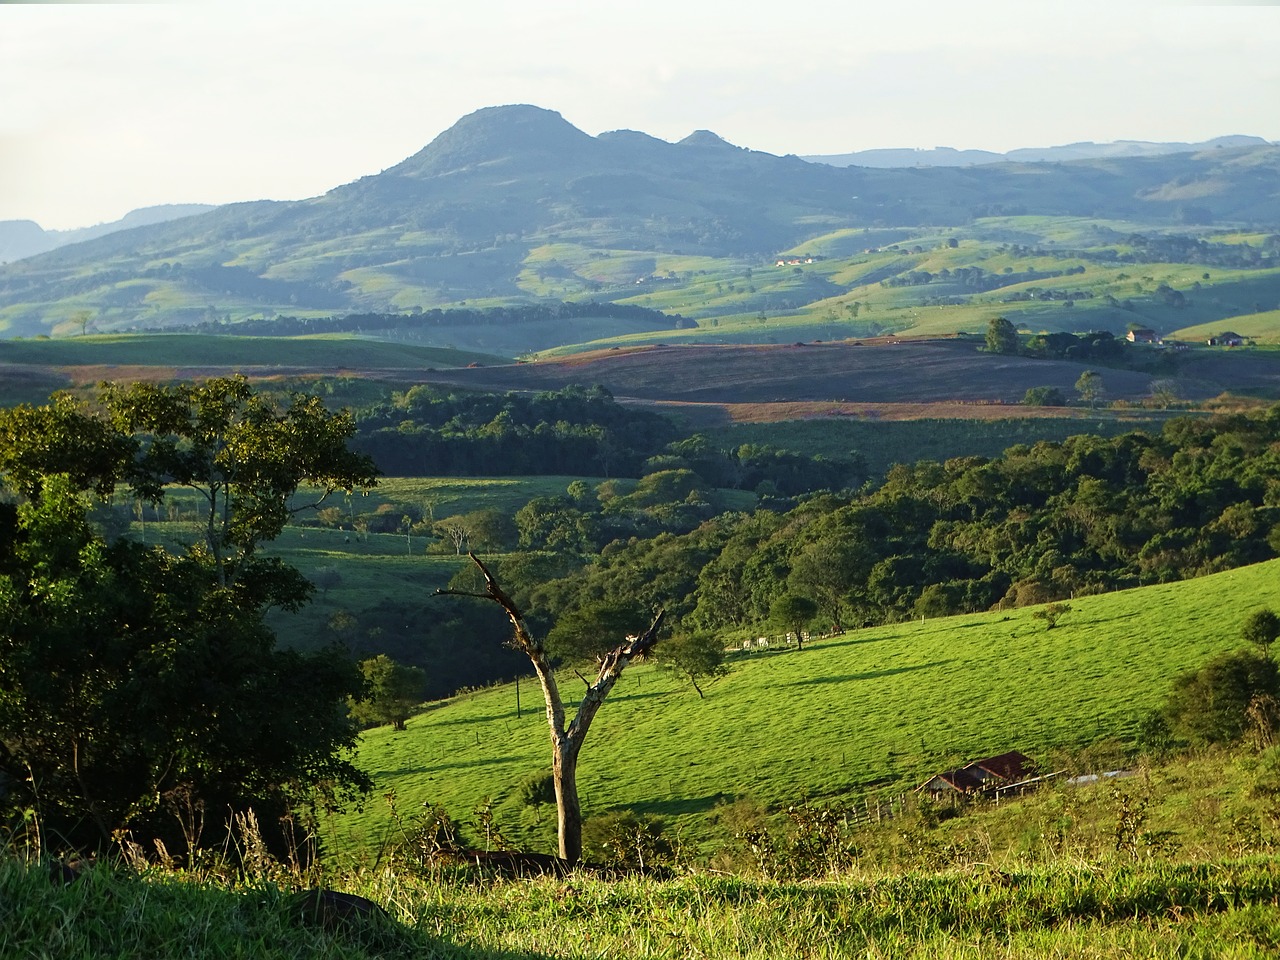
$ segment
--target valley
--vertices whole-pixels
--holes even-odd
[[[2,750],[43,750],[135,682],[134,703],[171,710],[137,730],[167,730],[207,697],[182,749],[231,751],[215,722],[245,675],[271,691],[294,671],[313,678],[304,695],[257,698],[262,720],[233,744],[246,786],[312,831],[318,856],[222,825],[221,854],[194,841],[200,769],[171,786],[161,749],[155,788],[123,805],[120,823],[152,846],[122,846],[142,871],[235,876],[273,916],[283,887],[339,877],[394,908],[393,954],[452,937],[458,957],[571,956],[597,936],[601,955],[683,956],[704,929],[707,955],[781,956],[801,929],[807,955],[949,946],[956,935],[1058,949],[1199,949],[1235,925],[1274,942],[1278,680],[1270,640],[1246,639],[1248,618],[1280,608],[1280,147],[1242,137],[1195,149],[937,168],[845,166],[743,150],[704,130],[675,144],[627,130],[590,137],[553,112],[524,105],[471,113],[405,161],[306,201],[240,203],[93,237],[0,266],[0,478],[6,484],[0,569],[6,652],[22,668],[93,637],[97,648],[0,691]],[[477,851],[557,850],[547,706],[507,615],[518,608],[554,666],[572,717],[595,715],[583,687],[661,612],[664,633],[611,687],[578,768],[586,858],[604,872],[478,888],[466,860]],[[1052,781],[1021,796],[934,798],[916,789],[937,773],[1016,749]],[[7,844],[42,848],[45,823],[84,829],[74,776],[42,780],[72,799],[61,813],[0,765]],[[309,808],[286,776],[258,783],[255,764],[316,731],[347,748],[304,761]],[[1205,704],[1242,695],[1231,736],[1206,737],[1173,708],[1191,682],[1215,686]],[[325,790],[338,757],[369,779],[361,803]],[[338,436],[355,483],[322,482],[336,449],[307,445]],[[648,924],[636,935],[605,922],[623,897]],[[28,891],[30,880],[0,863],[0,888]],[[136,736],[112,718],[85,738]],[[304,723],[271,707],[333,708]],[[67,676],[74,695],[47,696],[46,678]],[[367,720],[385,694],[395,721]]]

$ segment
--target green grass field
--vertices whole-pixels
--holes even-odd
[[[818,642],[802,652],[778,649],[734,656],[729,676],[711,685],[705,701],[672,677],[644,664],[629,670],[596,720],[578,774],[587,816],[621,807],[662,816],[700,843],[711,842],[707,814],[720,803],[744,797],[773,808],[803,797],[844,798],[910,789],[930,774],[965,760],[1018,748],[1035,758],[1055,749],[1081,747],[1104,737],[1132,738],[1144,714],[1162,701],[1172,677],[1219,651],[1239,647],[1240,622],[1254,608],[1280,606],[1280,561],[1186,582],[1073,600],[1071,612],[1049,631],[1031,608],[865,629]],[[540,695],[531,679],[518,689],[509,684],[435,705],[399,733],[383,728],[367,732],[358,757],[383,792],[395,792],[402,810],[440,802],[462,820],[488,797],[508,835],[527,849],[552,849],[552,818],[519,807],[514,788],[522,779],[547,768],[549,749]],[[389,825],[386,811],[377,804],[336,821],[330,841],[341,851],[377,844]],[[567,672],[561,680],[569,698],[576,688]]]
[[[466,366],[470,362],[502,362],[491,354],[465,353],[426,346],[343,337],[267,337],[205,336],[186,334],[140,335],[95,335],[54,339],[0,340],[0,363],[53,366],[112,365],[136,366],[257,367],[314,367],[334,370],[347,369]]]

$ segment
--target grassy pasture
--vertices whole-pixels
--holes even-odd
[[[444,349],[345,337],[248,337],[165,334],[161,335],[102,335],[46,340],[0,340],[0,363],[52,366],[107,365],[209,367],[281,366],[338,369],[389,368],[414,368],[426,366],[463,366],[472,362],[502,362],[492,355],[461,353]]]
[[[1144,714],[1161,702],[1173,676],[1219,651],[1237,648],[1241,620],[1254,608],[1280,606],[1280,561],[1184,582],[1073,600],[1071,612],[1049,631],[1031,608],[869,628],[817,642],[803,652],[784,649],[735,654],[730,675],[709,687],[707,700],[653,666],[639,665],[627,673],[598,717],[579,771],[586,815],[622,807],[662,816],[697,843],[711,839],[706,815],[720,803],[743,797],[777,808],[801,797],[838,798],[908,790],[928,775],[967,759],[1017,748],[1034,757],[1055,749],[1080,747],[1105,737],[1131,738]],[[552,849],[553,819],[519,807],[514,788],[523,778],[546,769],[550,753],[540,697],[531,678],[518,689],[510,684],[437,704],[398,733],[384,727],[365,734],[358,757],[383,792],[394,791],[403,810],[439,802],[462,820],[489,797],[507,836],[529,849]],[[331,839],[336,849],[349,851],[377,844],[389,826],[386,811],[375,805],[336,821]],[[566,677],[561,680],[570,699],[576,688]]]
[[[1280,343],[1280,310],[1272,310],[1259,313],[1251,313],[1181,328],[1168,335],[1173,339],[1195,341],[1202,341],[1229,331],[1234,332],[1258,342],[1272,345]]]

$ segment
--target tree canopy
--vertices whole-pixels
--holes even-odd
[[[139,840],[166,836],[171,850],[202,842],[196,826],[208,811],[211,835],[226,812],[251,807],[282,815],[309,801],[338,805],[368,788],[369,780],[343,755],[356,738],[344,701],[361,689],[355,666],[332,651],[309,654],[277,649],[265,617],[273,607],[293,608],[306,601],[312,586],[294,570],[254,551],[282,527],[301,482],[346,487],[373,482],[373,465],[344,451],[349,422],[298,397],[283,411],[236,379],[211,381],[200,387],[104,389],[99,409],[60,396],[46,406],[0,410],[0,478],[14,500],[0,506],[0,749],[0,809],[33,816],[48,843],[99,846],[127,833]],[[89,505],[127,483],[136,495],[157,501],[174,481],[201,489],[212,507],[204,538],[188,548],[167,550],[122,537],[110,541],[89,522]]]

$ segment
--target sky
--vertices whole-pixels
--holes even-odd
[[[1234,133],[1280,141],[1280,2],[1230,3],[1136,0],[1049,2],[825,0],[384,0],[256,0],[181,0],[147,3],[13,3],[0,0],[0,220],[31,219],[47,229],[67,229],[116,220],[132,209],[157,204],[305,198],[387,168],[417,151],[467,113],[488,106],[523,102],[554,110],[588,134],[628,128],[673,141],[705,128],[740,146],[777,154],[820,155],[893,147],[1006,150],[1092,140],[1198,141]]]

